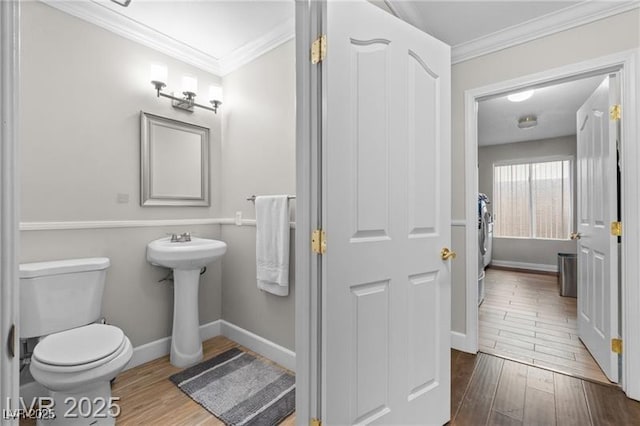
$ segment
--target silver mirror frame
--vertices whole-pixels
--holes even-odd
[[[208,128],[156,115],[141,111],[140,116],[141,154],[141,206],[210,206],[210,165],[210,129]],[[171,196],[162,196],[154,195],[152,182],[154,167],[151,154],[152,146],[151,133],[150,128],[154,125],[160,125],[200,136],[201,144],[201,184],[200,189],[201,195],[197,197],[187,197],[179,195]]]

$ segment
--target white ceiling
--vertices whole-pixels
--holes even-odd
[[[294,36],[294,0],[132,0],[128,7],[123,7],[109,0],[40,0],[56,8],[217,75],[224,75]],[[452,63],[458,62],[595,20],[639,6],[640,0],[592,1],[537,1],[515,0],[492,1],[368,0],[389,12],[452,45]]]
[[[294,0],[132,0],[127,8],[108,0],[41,0],[45,3],[217,75],[224,75],[294,36]],[[640,4],[639,0],[595,1],[541,1],[509,0],[493,1],[369,0],[376,5],[451,45],[453,62],[464,60],[633,8]],[[575,134],[575,114],[577,109],[598,84],[594,79],[538,89],[530,100],[520,103],[511,103],[504,97],[481,102],[479,112],[479,145],[487,145],[548,138]],[[539,125],[532,129],[522,130],[517,128],[518,117],[527,114],[537,114]]]
[[[261,37],[281,25],[285,25],[294,15],[294,4],[292,0],[246,1],[242,0],[226,1],[217,0],[211,1],[195,0],[132,0],[128,7],[123,7],[109,0],[93,0],[109,8],[112,12],[120,14],[194,48],[218,60],[225,58],[236,50]]]
[[[385,2],[393,10],[419,28],[452,46],[459,45],[496,32],[566,8],[582,1],[448,1],[413,1],[391,0]]]
[[[604,76],[598,76],[535,89],[533,96],[527,100],[515,103],[508,100],[507,95],[479,102],[478,117],[478,146],[484,146],[552,138],[576,134],[576,112],[588,97],[603,80]],[[519,117],[533,114],[537,116],[538,126],[528,129],[521,129],[517,127]]]

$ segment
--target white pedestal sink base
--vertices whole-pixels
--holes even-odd
[[[184,270],[174,269],[173,273],[174,281],[174,305],[172,338],[171,342],[170,363],[177,367],[185,367],[193,365],[203,359],[202,344],[199,333],[198,295],[200,271],[199,269],[189,270]]]
[[[195,364],[203,358],[202,345],[199,332],[198,296],[200,269],[224,255],[227,245],[221,241],[193,237],[189,239],[179,240],[176,235],[155,240],[147,244],[147,260],[154,265],[173,269],[174,281],[174,309],[170,359],[171,364],[177,367],[185,367]],[[180,238],[184,238],[186,234],[181,234]]]

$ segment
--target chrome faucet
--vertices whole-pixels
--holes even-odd
[[[187,242],[191,241],[191,236],[190,232],[185,232],[181,234],[177,234],[175,233],[171,234],[171,242]]]

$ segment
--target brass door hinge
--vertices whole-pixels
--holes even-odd
[[[326,35],[323,34],[319,37],[312,43],[311,50],[311,62],[313,65],[317,64],[325,59],[327,47]]]
[[[611,351],[617,354],[622,354],[622,339],[618,338],[614,338],[612,339],[611,340]]]
[[[313,253],[318,254],[325,254],[327,249],[326,240],[326,235],[324,230],[317,229],[312,232],[312,249]]]
[[[611,106],[610,111],[610,119],[613,121],[617,121],[621,119],[621,106],[618,104]]]
[[[310,426],[322,426],[322,422],[321,420],[316,418],[312,418],[310,421]]]
[[[617,221],[613,221],[615,222],[611,222],[611,229],[610,227],[611,235],[614,236],[622,236],[622,223]]]

